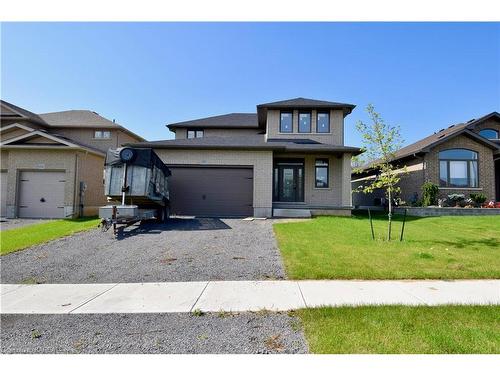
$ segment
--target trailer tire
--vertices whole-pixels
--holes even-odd
[[[162,223],[168,222],[167,221],[169,217],[170,211],[170,210],[169,206],[167,202],[165,202],[165,205],[161,207],[160,212],[159,219],[158,221]]]

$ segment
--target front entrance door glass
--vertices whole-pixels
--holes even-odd
[[[278,162],[274,169],[274,188],[273,195],[275,201],[284,202],[304,202],[304,166],[302,161],[297,162]]]

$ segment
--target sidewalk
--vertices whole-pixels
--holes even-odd
[[[344,281],[337,280],[296,281],[282,280],[284,281],[229,281],[99,284],[55,284],[23,285],[1,284],[0,313],[5,314],[79,314],[182,312],[190,312],[198,309],[205,312],[232,311],[257,311],[262,309],[281,311],[310,307],[325,306],[392,304],[416,305],[465,304],[500,304],[500,280],[426,281]]]

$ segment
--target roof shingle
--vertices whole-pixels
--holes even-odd
[[[253,113],[230,113],[228,114],[220,115],[186,121],[166,125],[169,129],[190,127],[219,128],[258,128],[257,114]]]

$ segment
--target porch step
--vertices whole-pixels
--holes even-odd
[[[302,209],[282,208],[274,208],[273,211],[273,216],[276,217],[298,218],[310,218],[311,214],[310,210],[306,209]]]

